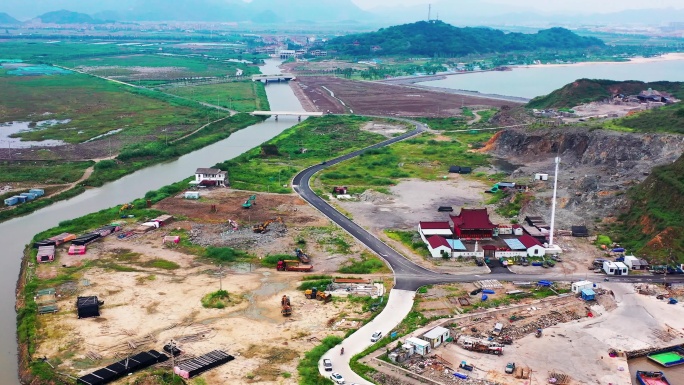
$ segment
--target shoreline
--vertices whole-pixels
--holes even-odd
[[[630,58],[626,61],[592,61],[571,63],[551,64],[515,65],[507,66],[512,71],[519,69],[529,69],[559,67],[568,67],[589,66],[605,64],[623,65],[640,64],[659,62],[684,61],[684,53],[669,53],[655,57],[638,57]],[[395,84],[413,84],[445,79],[449,76],[491,72],[510,72],[493,69],[487,70],[472,71],[456,72],[439,72],[433,75],[405,76],[375,81],[380,83]]]

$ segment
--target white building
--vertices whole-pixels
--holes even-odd
[[[433,348],[437,348],[439,346],[444,342],[450,337],[450,333],[449,329],[443,328],[445,327],[438,326],[429,331],[422,336],[422,339],[429,342]]]
[[[442,222],[425,222],[421,221],[419,224],[419,232],[421,237],[423,241],[427,243],[427,239],[433,235],[437,235],[441,236],[445,238],[451,238],[453,234],[450,225],[448,221]]]
[[[209,168],[198,168],[195,173],[195,181],[191,182],[191,184],[200,185],[208,185],[225,186],[227,181],[227,172],[219,169]]]
[[[531,236],[526,234],[522,236],[518,239],[524,246],[527,250],[528,257],[537,257],[546,255],[546,250],[542,244],[538,240]]]
[[[593,282],[589,281],[580,281],[572,283],[571,288],[571,292],[578,294],[584,289],[593,289]]]
[[[411,337],[406,339],[406,343],[411,345],[415,348],[415,353],[420,355],[423,356],[428,355],[431,350],[431,348],[430,343],[421,339],[413,337]]]
[[[603,269],[606,274],[611,275],[628,275],[628,267],[624,263],[620,262],[605,261],[603,264]]]
[[[534,177],[535,180],[546,181],[548,180],[548,174],[542,173],[536,173]]]
[[[440,258],[447,254],[448,257],[452,257],[452,249],[447,239],[441,236],[437,235],[433,235],[427,239],[427,246],[430,253],[433,258]]]

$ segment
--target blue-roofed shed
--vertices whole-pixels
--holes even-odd
[[[588,301],[595,300],[595,292],[591,289],[590,289],[586,288],[588,289],[583,289],[581,292],[581,296],[583,300]]]
[[[463,245],[463,244],[461,240],[455,239],[447,239],[447,241],[450,245],[453,251],[454,250],[459,250],[464,251],[468,249]]]
[[[518,239],[512,238],[514,239],[504,239],[504,241],[508,246],[511,250],[527,250],[527,246],[526,248]]]

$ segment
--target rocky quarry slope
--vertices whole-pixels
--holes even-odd
[[[618,215],[629,207],[626,191],[631,187],[639,184],[650,174],[653,167],[672,163],[681,156],[684,150],[684,136],[668,134],[646,134],[618,132],[598,129],[574,128],[564,128],[550,129],[507,129],[496,134],[482,150],[511,164],[507,171],[512,172],[510,178],[519,183],[527,183],[533,186],[535,199],[531,199],[521,210],[521,219],[526,215],[539,215],[550,220],[551,201],[553,185],[554,157],[560,156],[561,160],[558,184],[558,207],[556,215],[558,229],[567,229],[571,226],[583,224],[591,228],[596,224],[613,222]],[[533,182],[534,173],[549,173],[549,180],[545,182]]]

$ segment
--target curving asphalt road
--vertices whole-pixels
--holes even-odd
[[[391,118],[408,122],[415,125],[416,129],[396,137],[304,169],[293,178],[292,185],[294,190],[306,201],[386,261],[393,271],[395,278],[395,284],[394,289],[403,290],[416,290],[420,287],[431,284],[454,282],[471,282],[486,279],[494,279],[510,281],[524,281],[553,280],[568,281],[585,279],[595,275],[554,275],[512,274],[506,269],[494,269],[492,274],[478,275],[456,275],[435,272],[418,265],[407,259],[398,252],[342,214],[313,192],[309,184],[312,176],[323,169],[358,156],[370,150],[380,148],[417,136],[427,130],[426,125],[409,119]],[[610,277],[611,281],[624,282],[684,282],[684,275],[676,276],[634,276]]]
[[[471,282],[486,279],[513,281],[527,281],[532,282],[541,280],[574,281],[595,277],[594,273],[581,275],[573,275],[559,274],[555,275],[513,274],[507,269],[495,268],[490,274],[474,275],[456,275],[435,272],[420,266],[407,259],[395,250],[342,214],[313,192],[310,186],[310,180],[314,174],[328,167],[355,157],[371,149],[381,148],[418,135],[428,128],[421,123],[405,119],[397,119],[415,124],[416,129],[399,136],[307,168],[296,175],[292,182],[293,189],[306,201],[386,261],[394,272],[395,286],[391,291],[386,308],[372,321],[344,340],[345,356],[340,356],[338,346],[325,353],[319,363],[319,373],[326,378],[331,373],[325,371],[322,365],[322,359],[326,358],[332,361],[334,371],[340,373],[345,379],[347,383],[373,385],[353,372],[349,365],[349,359],[371,345],[370,336],[375,330],[380,330],[386,335],[411,311],[415,292],[419,287],[432,284],[455,282]],[[684,275],[678,276],[635,276],[609,277],[612,282],[684,282]]]

